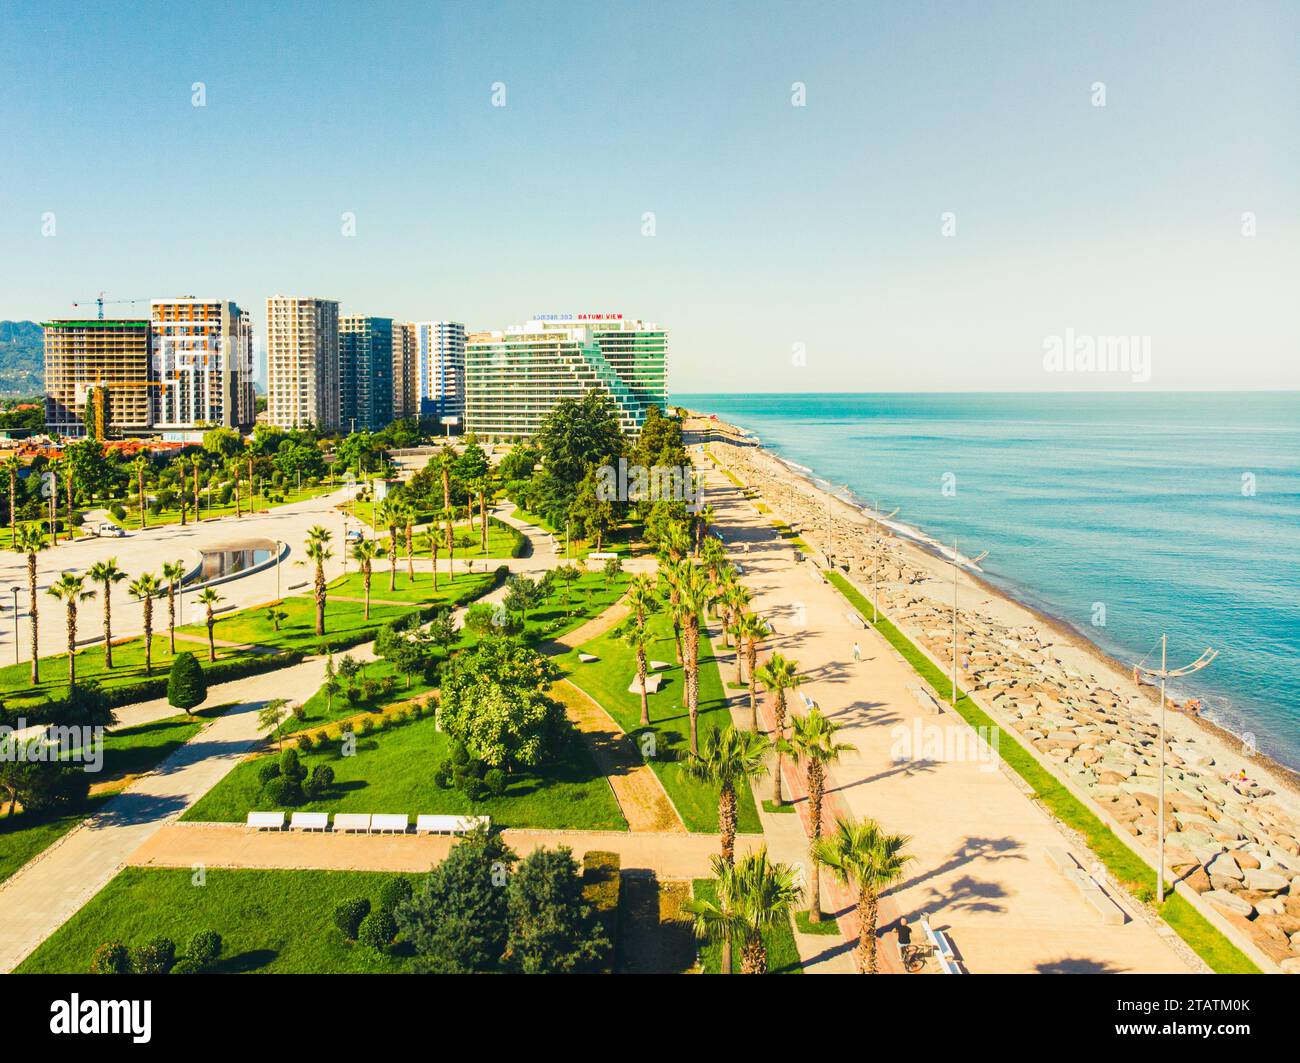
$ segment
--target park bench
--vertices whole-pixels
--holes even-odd
[[[283,812],[248,812],[246,824],[247,828],[253,830],[284,830],[285,816]]]
[[[406,833],[409,823],[409,816],[401,814],[374,814],[371,818],[370,830],[374,833]]]
[[[334,832],[369,832],[371,823],[371,814],[357,814],[335,813],[333,823]]]
[[[936,957],[943,972],[947,974],[960,974],[965,973],[958,962],[952,947],[944,932],[933,928],[927,918],[921,918],[920,924],[929,942],[934,948]]]
[[[329,813],[309,812],[293,812],[290,821],[290,829],[295,830],[314,831],[312,830],[324,831],[328,829]]]
[[[1045,851],[1047,858],[1076,888],[1086,903],[1093,908],[1103,925],[1122,925],[1128,920],[1124,910],[1104,891],[1096,880],[1083,869],[1069,851],[1050,845]]]
[[[428,833],[451,834],[466,833],[480,824],[490,827],[490,816],[437,815],[425,814],[417,816],[415,828],[416,833]]]

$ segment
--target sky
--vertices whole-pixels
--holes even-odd
[[[1300,3],[579,3],[68,3],[0,1],[0,320],[77,316],[72,302],[188,295],[232,299],[251,310],[260,346],[271,293],[337,298],[343,311],[502,329],[539,313],[619,311],[669,329],[672,392],[1300,388]],[[1089,346],[1120,358],[1099,370],[1085,357]],[[147,315],[144,302],[109,305],[119,316]]]

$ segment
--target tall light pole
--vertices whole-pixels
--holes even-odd
[[[346,577],[347,571],[347,551],[348,541],[347,536],[348,532],[347,525],[347,515],[345,510],[343,516],[342,558],[343,568],[343,573]]]
[[[958,576],[960,564],[960,557],[955,540],[952,548],[953,582],[952,634],[952,704],[955,708],[958,699],[957,686],[958,664]],[[976,565],[988,556],[988,551],[984,551],[975,558],[969,559],[968,564],[972,566]]]
[[[1166,686],[1168,678],[1177,678],[1197,672],[1208,666],[1217,655],[1217,651],[1207,648],[1202,655],[1190,664],[1176,669],[1167,668],[1167,635],[1161,634],[1161,667],[1156,669],[1147,668],[1140,663],[1135,666],[1135,674],[1143,673],[1152,678],[1160,680],[1159,739],[1158,834],[1157,898],[1159,903],[1164,903],[1165,835],[1165,738]]]
[[[899,506],[886,515],[880,516],[878,500],[873,500],[873,518],[878,527],[877,536],[873,553],[873,575],[872,586],[873,626],[878,622],[878,565],[881,542],[883,537],[882,522],[891,518],[899,512]]]
[[[13,596],[14,634],[15,665],[19,663],[18,601],[18,597],[20,590],[19,586],[15,585],[10,588]]]
[[[280,561],[283,548],[283,544],[278,538],[275,542],[276,553],[275,566],[277,590],[276,599],[278,603],[281,599],[281,590]]]

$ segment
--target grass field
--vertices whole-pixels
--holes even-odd
[[[1033,757],[1013,734],[1003,729],[959,688],[956,710],[972,727],[988,727],[997,734],[999,756],[1031,786],[1037,798],[1063,823],[1083,835],[1087,845],[1135,896],[1154,891],[1155,871],[1116,836],[1093,812]],[[1162,918],[1218,973],[1258,973],[1258,967],[1182,897],[1173,892],[1157,909]],[[951,695],[950,682],[933,662],[882,614],[875,626],[882,635],[944,701]],[[828,578],[870,626],[871,604],[852,584],[837,572],[828,572]]]
[[[91,798],[85,806],[53,816],[34,816],[21,812],[12,817],[7,816],[8,806],[4,806],[5,815],[0,817],[0,883],[4,882],[24,865],[55,842],[108,800],[109,796]]]
[[[383,882],[395,876],[379,872],[208,870],[198,886],[190,869],[147,869],[127,867],[17,968],[26,973],[85,973],[96,948],[104,942],[120,941],[133,948],[162,935],[174,939],[181,954],[194,934],[208,928],[222,935],[223,951],[215,970],[226,973],[393,973],[404,971],[409,961],[400,945],[391,956],[346,941],[333,923],[334,908],[349,897],[364,896],[376,905]]]
[[[496,826],[517,827],[627,830],[607,780],[600,774],[575,732],[569,732],[558,761],[535,773],[511,775],[505,794],[471,803],[457,788],[442,789],[432,780],[437,765],[450,754],[448,737],[437,732],[432,716],[359,738],[354,756],[343,756],[337,744],[301,755],[302,764],[309,769],[322,762],[335,770],[335,787],[326,799],[297,806],[302,811],[391,813],[422,814],[487,814]],[[243,761],[220,783],[181,817],[185,820],[243,822],[248,811],[267,809],[257,774],[261,758]]]
[[[689,712],[682,706],[683,669],[674,662],[675,648],[669,617],[658,613],[647,621],[657,640],[647,652],[648,659],[669,662],[672,666],[657,673],[663,679],[659,692],[648,697],[657,755],[650,763],[689,830],[716,833],[718,792],[713,786],[688,778],[679,759],[689,750]],[[640,742],[640,696],[627,690],[637,670],[633,653],[612,630],[580,647],[581,651],[595,655],[599,660],[581,665],[574,651],[557,658],[572,681],[603,706],[636,741]],[[731,722],[718,666],[708,639],[701,638],[701,664],[698,727],[701,734],[713,728],[724,728]],[[741,832],[761,833],[762,827],[748,786],[738,791],[738,827]]]
[[[394,589],[390,591],[390,568],[386,561],[381,566],[376,564],[372,571],[370,593],[372,602],[379,600],[404,602],[416,605],[430,605],[437,602],[454,608],[478,596],[492,584],[493,573],[456,571],[454,580],[449,581],[446,571],[439,571],[437,593],[433,591],[432,572],[417,570],[414,580],[409,576],[403,559],[393,576]],[[364,579],[352,562],[348,575],[332,582],[328,588],[328,594],[336,597],[362,599],[364,594]],[[329,602],[327,596],[327,623],[329,616]]]
[[[769,931],[764,937],[767,948],[768,974],[803,974],[802,967],[790,922],[786,920]],[[700,964],[705,974],[719,974],[721,967],[721,942],[700,942],[699,951]],[[698,899],[716,899],[715,881],[711,879],[698,879],[693,882],[694,896]],[[736,942],[733,948],[733,966],[736,973],[740,971],[740,943]]]
[[[254,513],[319,497],[339,490],[338,486],[331,486],[327,483],[316,487],[305,487],[300,491],[290,488],[283,491],[284,501],[272,504],[267,501],[265,494],[260,493],[252,500]],[[235,516],[235,508],[233,497],[229,503],[224,505],[214,502],[211,506],[206,491],[201,489],[201,514],[204,521],[214,518]],[[151,512],[146,515],[148,528],[179,524],[180,512],[178,507],[155,514]],[[123,502],[127,511],[126,516],[120,521],[110,515],[109,519],[128,531],[141,529],[138,507],[132,502]],[[241,512],[246,515],[250,512],[246,479],[241,486]],[[194,522],[192,487],[191,483],[187,492],[187,522]],[[156,489],[146,487],[146,494],[155,493]],[[85,508],[108,508],[107,504]],[[130,499],[136,498],[133,491]]]

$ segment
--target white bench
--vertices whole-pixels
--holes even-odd
[[[329,813],[301,812],[294,812],[291,817],[290,824],[290,830],[304,830],[308,831],[315,830],[323,831],[328,830]]]
[[[940,967],[947,974],[960,974],[964,973],[956,959],[954,952],[950,943],[943,932],[932,928],[927,919],[922,917],[920,924],[930,944],[935,948]]]
[[[1124,925],[1128,919],[1125,911],[1103,890],[1098,882],[1080,866],[1071,853],[1059,847],[1047,847],[1045,851],[1047,858],[1078,891],[1085,902],[1095,910],[1104,925]]]
[[[390,814],[375,814],[371,817],[370,830],[376,833],[392,832],[399,833],[406,833],[410,821],[408,815]]]
[[[809,710],[813,709],[815,706],[815,701],[807,693],[802,690],[799,690],[799,695],[805,707]]]
[[[616,558],[620,555],[614,552],[600,551],[602,552],[590,552],[587,556],[587,561],[595,561],[602,562]]]
[[[281,812],[248,812],[246,824],[248,829],[257,830],[284,830],[285,814]]]
[[[423,814],[416,817],[415,833],[459,834],[469,832],[479,825],[490,826],[490,816],[470,816]]]
[[[335,813],[333,821],[333,829],[337,832],[369,832],[372,818],[370,814],[355,814]]]

